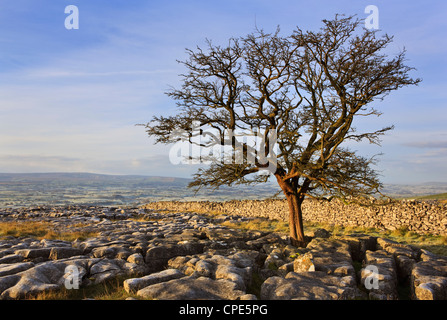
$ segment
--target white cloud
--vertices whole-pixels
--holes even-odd
[[[447,149],[447,141],[437,141],[429,140],[431,141],[424,140],[426,141],[416,141],[406,142],[402,144],[405,146],[417,148],[434,149]]]

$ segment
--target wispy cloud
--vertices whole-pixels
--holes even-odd
[[[443,149],[447,148],[447,141],[413,141],[411,142],[406,142],[401,145],[403,145],[409,147],[429,149]]]
[[[128,76],[137,76],[154,75],[161,74],[174,73],[177,71],[173,69],[157,70],[137,70],[119,71],[97,72],[83,72],[69,71],[65,71],[63,69],[59,70],[34,70],[29,72],[25,77],[36,78],[58,78],[89,77],[105,77]]]

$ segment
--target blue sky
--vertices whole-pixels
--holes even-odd
[[[228,38],[243,36],[259,28],[272,32],[279,25],[283,34],[290,34],[297,27],[314,30],[321,26],[321,20],[333,18],[336,12],[366,18],[365,7],[371,4],[379,8],[379,28],[395,38],[389,49],[392,54],[407,48],[407,64],[418,69],[411,74],[424,80],[419,86],[397,90],[376,106],[384,115],[357,123],[358,129],[380,128],[393,123],[397,127],[383,138],[382,147],[361,144],[354,146],[361,154],[370,155],[383,152],[378,167],[385,183],[417,183],[431,181],[447,182],[447,60],[447,1],[386,1],[380,0],[310,1],[288,0],[211,1],[73,0],[1,0],[0,5],[0,172],[91,172],[113,174],[138,174],[189,177],[196,169],[190,165],[171,165],[168,158],[169,146],[154,144],[136,124],[147,122],[154,115],[175,113],[174,103],[164,94],[170,85],[178,86],[183,67],[175,61],[185,58],[185,49],[203,45],[207,37],[217,43],[225,43]],[[67,5],[76,5],[79,10],[79,30],[67,30],[63,24],[67,15],[64,11]]]

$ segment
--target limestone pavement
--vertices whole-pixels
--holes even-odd
[[[253,218],[238,216],[214,216],[180,212],[172,213],[136,208],[119,209],[115,208],[78,206],[74,207],[48,207],[13,209],[5,209],[0,212],[0,221],[50,221],[56,230],[97,231],[98,236],[82,240],[40,240],[30,237],[4,237],[0,242],[0,299],[26,299],[42,292],[66,288],[75,290],[122,276],[124,289],[142,299],[181,300],[185,299],[266,300],[314,299],[319,300],[366,299],[394,300],[405,298],[431,300],[447,300],[447,258],[414,247],[367,235],[357,234],[336,238],[323,229],[308,235],[310,241],[306,248],[297,248],[290,245],[287,236],[275,233],[233,229],[220,224],[225,221],[249,220]]]

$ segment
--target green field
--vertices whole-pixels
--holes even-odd
[[[421,200],[447,200],[447,193],[439,193],[441,194],[437,194],[422,196],[417,197],[414,199]]]

